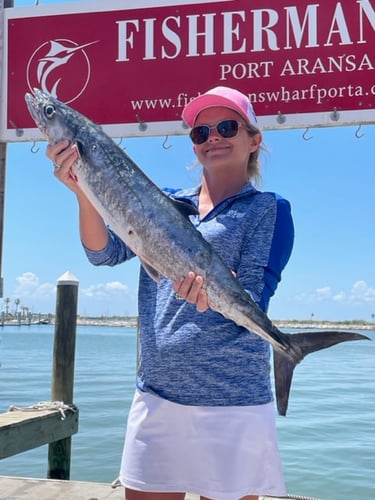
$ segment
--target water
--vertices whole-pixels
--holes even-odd
[[[278,417],[279,440],[289,493],[328,500],[375,499],[374,477],[375,471],[375,342],[360,341],[337,346],[308,357],[296,370],[287,418]],[[77,331],[74,401],[80,410],[79,433],[73,436],[71,480],[112,482],[117,476],[121,455],[127,415],[134,389],[136,354],[136,334],[134,328],[87,326],[78,326]],[[53,326],[52,325],[2,327],[0,331],[0,412],[6,411],[10,405],[25,406],[50,399],[51,372],[53,347]],[[0,475],[32,477],[46,477],[48,446],[43,447],[0,461]],[[375,341],[375,331],[365,332]]]

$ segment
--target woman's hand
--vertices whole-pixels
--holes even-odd
[[[173,283],[173,288],[179,298],[183,299],[192,304],[196,304],[197,311],[202,312],[206,311],[209,308],[207,295],[206,290],[202,288],[203,284],[203,280],[202,276],[197,275],[193,272],[189,272],[187,276],[183,277]]]
[[[49,159],[51,159],[55,166],[54,174],[61,182],[78,195],[80,190],[75,177],[72,172],[72,168],[74,164],[80,157],[78,149],[75,144],[70,144],[68,140],[64,140],[56,144],[49,144],[47,147],[46,154]]]

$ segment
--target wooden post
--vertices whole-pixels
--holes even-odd
[[[66,404],[73,404],[74,370],[76,329],[78,294],[78,279],[72,274],[68,272],[59,278],[57,285],[57,290],[55,324],[51,397],[51,401],[61,401]],[[47,477],[53,479],[70,479],[71,447],[71,437],[69,437],[49,444],[48,457],[48,470]]]

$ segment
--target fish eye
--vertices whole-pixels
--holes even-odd
[[[56,110],[55,106],[51,104],[47,104],[44,109],[45,114],[48,119],[51,119],[54,115],[56,111]]]

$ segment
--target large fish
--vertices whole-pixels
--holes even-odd
[[[35,88],[34,95],[27,93],[25,97],[30,112],[38,127],[50,143],[56,143],[64,139],[77,144],[81,158],[73,167],[73,171],[81,188],[103,218],[119,236],[136,254],[151,277],[157,280],[161,275],[173,281],[192,271],[203,277],[210,307],[227,318],[255,333],[270,343],[273,349],[275,386],[278,411],[281,416],[286,414],[293,372],[296,365],[309,353],[326,348],[341,342],[369,338],[357,333],[337,331],[307,332],[288,334],[281,332],[251,298],[214,250],[190,222],[187,215],[194,209],[187,204],[174,202],[155,185],[123,150],[98,126],[65,104]]]

